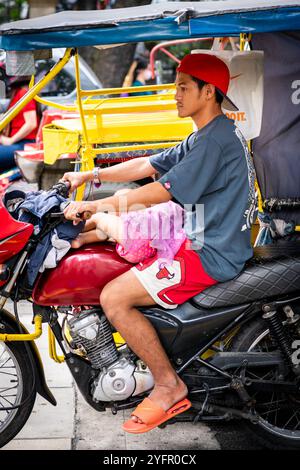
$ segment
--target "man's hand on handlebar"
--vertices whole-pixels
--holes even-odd
[[[95,205],[87,201],[83,201],[77,202],[74,201],[69,203],[67,207],[64,210],[64,217],[68,220],[73,220],[73,224],[76,225],[82,221],[82,220],[86,220],[88,219],[96,212]]]
[[[72,192],[80,186],[88,181],[89,181],[88,175],[87,173],[89,172],[68,172],[63,175],[61,181],[67,182],[66,181],[70,183],[70,192]]]

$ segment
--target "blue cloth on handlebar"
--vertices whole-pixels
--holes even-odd
[[[26,193],[24,201],[19,207],[19,212],[21,209],[22,214],[18,219],[25,221],[26,217],[25,212],[29,213],[28,217],[32,219],[32,215],[36,217],[36,221],[40,223],[44,215],[45,215],[51,211],[56,207],[60,208],[61,204],[67,201],[65,198],[60,195],[55,191],[34,191]]]
[[[52,250],[51,259],[53,268],[66,253],[71,246],[71,242],[83,229],[85,222],[81,222],[77,225],[73,225],[72,221],[65,221],[60,223],[48,233],[40,239],[34,251],[30,256],[27,269],[27,276],[28,284],[32,287],[39,272],[45,270],[44,261]],[[25,222],[34,224],[36,236],[41,231],[44,226],[46,221],[45,217],[48,213],[55,212],[61,212],[61,205],[69,201],[57,193],[57,191],[34,191],[26,194],[24,201],[18,207],[18,219]],[[52,243],[55,238],[69,242],[69,247],[60,252]]]

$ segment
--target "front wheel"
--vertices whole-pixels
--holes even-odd
[[[248,392],[255,401],[255,410],[259,418],[258,424],[254,424],[247,422],[245,424],[246,428],[260,440],[263,445],[269,448],[277,448],[300,449],[300,393],[290,393],[282,391],[262,391],[251,393],[251,387],[249,387]],[[259,319],[247,325],[236,335],[230,350],[242,352],[259,351],[267,352],[276,351],[277,347],[271,339],[267,325],[263,319]],[[256,368],[246,370],[246,376],[251,380],[276,380],[278,375],[277,368],[267,369]],[[295,339],[298,334],[298,329],[290,327],[288,333],[291,338]]]
[[[36,390],[34,384],[34,369],[24,344],[19,342],[0,342],[0,447],[2,447],[15,437],[25,424],[30,415],[35,402],[36,394]],[[12,409],[3,409],[12,407]],[[18,407],[19,403],[22,406]]]

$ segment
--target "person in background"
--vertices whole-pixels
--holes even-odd
[[[15,167],[14,152],[18,150],[23,150],[26,143],[31,143],[35,142],[39,121],[37,104],[35,100],[31,100],[15,117],[0,135],[0,173],[7,171]],[[6,80],[7,89],[10,99],[8,110],[12,108],[27,92],[30,77],[26,76],[18,76],[14,77],[7,77]]]
[[[149,63],[140,59],[136,59],[138,60],[134,60],[124,80],[123,87],[132,87],[145,86],[147,81],[151,79],[152,75],[151,69]],[[135,96],[150,95],[154,93],[151,91],[141,91],[141,92],[126,94],[122,94],[122,96]]]
[[[132,86],[135,87],[141,86],[145,86],[147,81],[151,79],[152,77],[151,69],[149,64],[140,60],[137,63],[136,70],[135,68]],[[131,93],[131,96],[136,96],[149,95],[153,94],[153,92],[149,91],[142,91],[144,92]]]

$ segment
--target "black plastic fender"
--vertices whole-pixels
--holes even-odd
[[[48,387],[46,382],[43,365],[39,351],[34,341],[28,341],[29,346],[31,351],[35,366],[36,386],[37,393],[40,395],[53,405],[56,406],[57,403],[55,398]],[[2,309],[0,312],[0,333],[19,333],[19,326],[16,320],[13,315],[6,310]],[[24,334],[28,334],[29,332],[21,322],[21,327]]]

